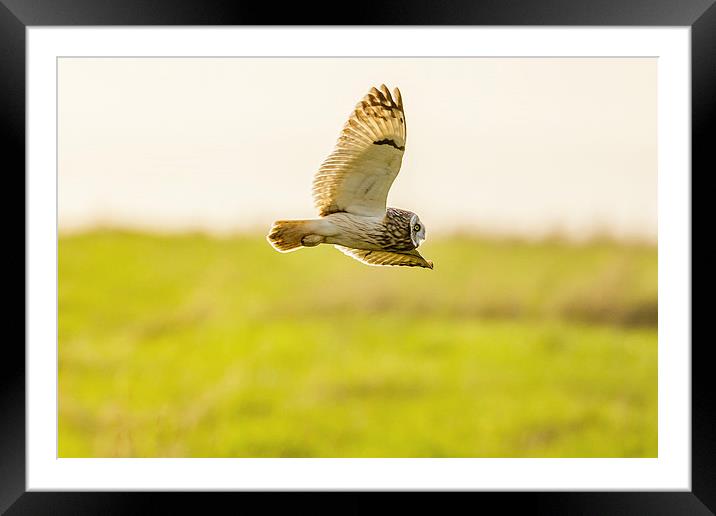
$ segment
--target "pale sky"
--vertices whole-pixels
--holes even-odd
[[[343,125],[356,102],[374,85],[399,86],[403,95],[408,133],[403,167],[389,194],[388,205],[416,211],[428,229],[428,238],[457,231],[475,230],[531,237],[559,231],[578,238],[606,232],[616,236],[657,239],[656,59],[650,58],[148,58],[64,58],[59,64],[59,228],[64,231],[106,225],[155,230],[203,230],[218,234],[246,230],[266,231],[273,220],[316,216],[310,193],[313,174],[331,151]]]

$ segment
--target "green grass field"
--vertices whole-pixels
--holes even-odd
[[[655,246],[600,241],[578,245],[553,240],[539,243],[473,238],[430,239],[420,250],[435,263],[435,270],[366,267],[326,245],[281,256],[259,236],[214,239],[199,235],[163,236],[100,230],[59,239],[59,456],[68,457],[654,457],[657,453],[657,256]]]

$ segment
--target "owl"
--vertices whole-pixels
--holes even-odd
[[[380,89],[373,87],[356,106],[342,130],[334,150],[323,163],[313,179],[313,195],[319,218],[307,220],[281,220],[274,223],[267,237],[270,244],[281,253],[322,244],[331,244],[347,255],[368,265],[381,266],[405,266],[433,268],[433,263],[423,258],[417,250],[426,237],[426,228],[417,215],[410,211],[386,206],[387,194],[400,169],[406,143],[406,124],[401,93],[397,87],[392,94],[383,84]]]

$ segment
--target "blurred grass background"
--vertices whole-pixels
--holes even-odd
[[[654,245],[617,243],[606,239],[577,244],[554,239],[536,242],[468,236],[428,241],[420,250],[435,263],[435,270],[367,267],[325,245],[281,256],[260,235],[213,238],[199,234],[159,235],[112,230],[96,230],[59,239],[59,456],[64,457],[653,457],[657,456],[657,253]]]

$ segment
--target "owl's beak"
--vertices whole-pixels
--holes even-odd
[[[426,240],[426,232],[424,228],[423,228],[421,232],[419,232],[417,236],[418,244],[418,245],[422,244],[422,242]]]

